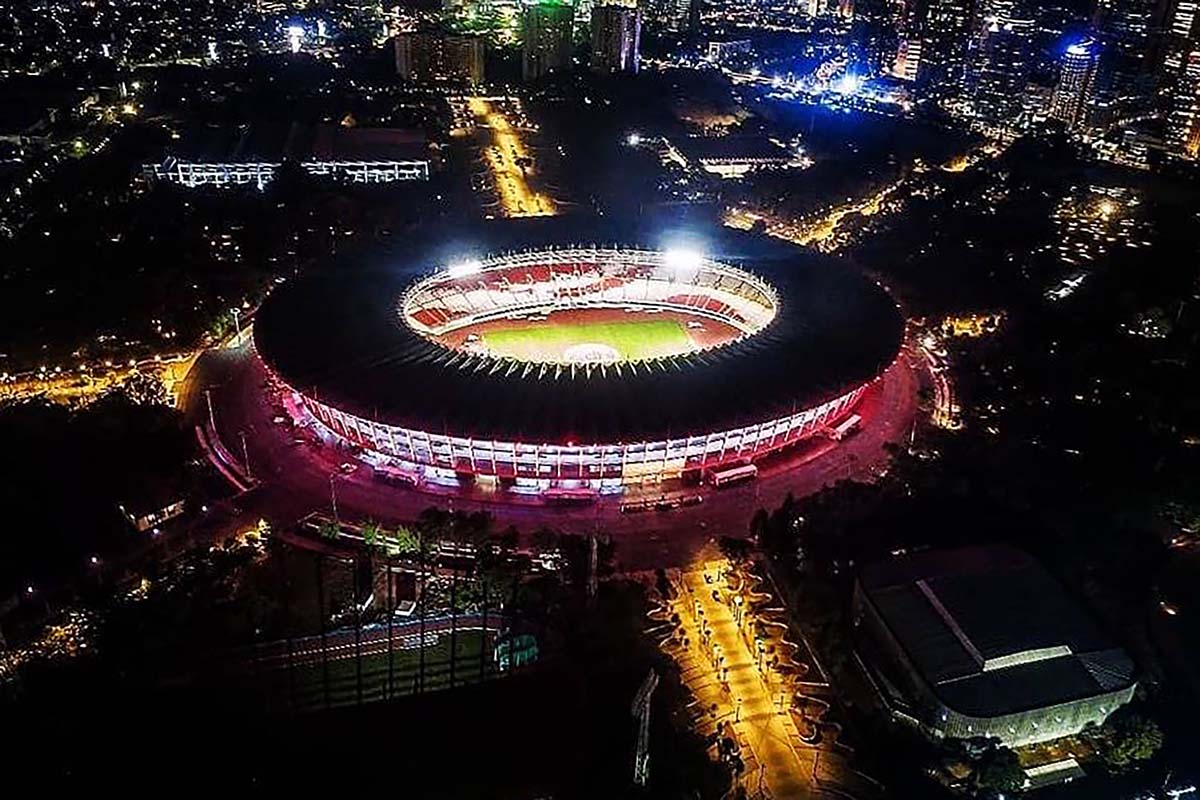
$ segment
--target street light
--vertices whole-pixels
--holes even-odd
[[[330,475],[329,480],[331,503],[333,517],[335,524],[339,522],[335,484],[336,480],[341,476],[341,472],[335,472]]]
[[[740,696],[736,701],[735,722],[740,722],[740,712],[742,705],[743,700]]]

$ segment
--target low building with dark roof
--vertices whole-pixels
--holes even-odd
[[[989,546],[918,554],[870,565],[862,570],[854,591],[853,618],[859,652],[896,717],[912,721],[932,737],[995,737],[1010,747],[1056,739],[1079,732],[1088,723],[1100,724],[1113,711],[1130,700],[1135,689],[1134,664],[1127,653],[1115,645],[1032,557],[1008,546]]]
[[[261,188],[271,181],[284,162],[294,163],[311,175],[341,179],[354,183],[388,183],[407,180],[428,180],[430,168],[429,145],[423,132],[403,129],[346,127],[340,125],[291,123],[287,125],[265,124],[244,126],[239,128],[208,128],[192,132],[170,148],[161,161],[144,165],[143,172],[149,180],[170,182],[187,187],[252,185]]]
[[[797,166],[805,163],[798,155],[779,143],[765,136],[753,135],[732,135],[719,137],[687,136],[667,142],[667,156],[679,163],[727,178],[740,177],[756,170]]]

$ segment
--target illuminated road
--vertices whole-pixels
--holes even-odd
[[[503,215],[507,217],[547,216],[556,214],[555,203],[546,194],[535,191],[528,181],[534,170],[534,162],[519,130],[513,126],[508,117],[489,100],[478,97],[469,98],[468,106],[478,125],[490,129],[491,141],[483,147],[483,156],[488,166]]]
[[[740,744],[750,791],[755,791],[760,770],[764,789],[774,798],[810,798],[818,795],[813,776],[818,752],[803,744],[789,712],[781,709],[784,692],[781,679],[764,663],[760,671],[757,654],[752,652],[727,600],[730,596],[720,575],[723,562],[710,562],[681,574],[683,592],[675,603],[690,645],[681,658],[688,684],[705,705],[717,704],[716,719],[731,725],[735,738]],[[742,624],[750,626],[743,614]]]
[[[169,397],[173,397],[175,391],[184,379],[198,353],[163,355],[124,364],[108,363],[102,366],[82,366],[76,371],[63,370],[59,367],[10,375],[0,375],[0,402],[8,400],[22,400],[38,397],[64,405],[85,405],[116,388],[136,374],[147,374],[161,381]]]
[[[844,221],[852,215],[863,216],[873,216],[885,210],[887,198],[904,184],[905,179],[900,179],[865,197],[833,208],[813,219],[807,220],[789,220],[779,218],[767,212],[761,212],[743,208],[730,208],[724,213],[723,222],[728,227],[749,230],[759,221],[763,221],[768,235],[805,246],[811,246],[823,252],[835,252],[844,242],[846,238],[838,236]]]

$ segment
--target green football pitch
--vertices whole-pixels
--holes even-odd
[[[624,360],[639,360],[689,352],[696,347],[682,323],[671,319],[637,319],[626,322],[549,322],[489,331],[482,336],[485,345],[493,354],[534,361],[559,361],[569,348],[580,345],[602,345],[610,347]]]

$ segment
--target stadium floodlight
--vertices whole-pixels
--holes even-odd
[[[477,259],[466,259],[454,263],[448,266],[447,271],[450,277],[455,278],[463,277],[477,273],[481,271],[483,267],[483,263]]]
[[[699,270],[703,262],[703,255],[697,250],[685,248],[670,248],[663,253],[663,264],[677,273],[692,273]]]

